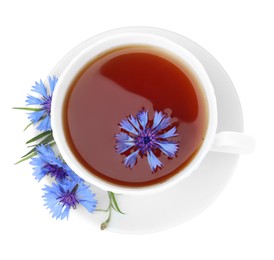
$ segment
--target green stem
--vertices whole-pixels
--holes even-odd
[[[15,163],[15,165],[16,165],[22,162],[32,158],[33,157],[37,154],[36,152],[32,152],[30,155],[26,156],[22,159]]]
[[[102,212],[108,212],[109,209],[108,208],[106,209],[96,209],[93,211]]]
[[[111,201],[111,205],[114,210],[122,214],[126,214],[124,213],[120,210],[120,209],[115,196],[115,193],[111,192],[109,192],[109,196]]]
[[[108,226],[109,222],[110,224],[112,214],[112,210],[114,210],[120,213],[121,214],[126,214],[122,212],[119,207],[115,196],[115,193],[108,191],[109,203],[107,210],[99,209],[96,211],[101,211],[108,212],[108,217],[101,225],[101,230],[105,230]]]

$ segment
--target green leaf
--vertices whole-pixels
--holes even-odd
[[[32,158],[33,157],[37,154],[36,152],[32,152],[32,154],[31,152],[29,156],[26,156],[22,159],[15,163],[15,165],[16,165],[22,162]]]
[[[35,108],[23,107],[13,107],[13,109],[21,110],[34,111],[40,111],[43,109],[39,108]]]
[[[38,144],[38,145],[45,144],[49,144],[53,141],[54,141],[53,135],[51,134],[49,135]]]
[[[31,153],[35,151],[37,146],[42,144],[46,144],[49,143],[51,144],[49,145],[53,145],[55,142],[54,143],[50,143],[50,142],[54,140],[52,135],[50,135],[47,137],[39,143],[32,146],[28,146],[31,147],[35,147],[31,149],[28,153],[21,157],[22,158],[26,157],[27,156]]]
[[[38,144],[36,145],[32,145],[34,146],[28,153],[21,157],[21,158],[23,158],[14,164],[18,164],[33,157],[33,156],[37,155],[36,148],[39,145],[44,143],[42,142],[44,142],[50,145],[51,146],[55,144],[55,142],[52,135],[50,135]],[[52,141],[49,141],[50,140]]]
[[[25,158],[26,157],[32,153],[35,152],[36,148],[35,146],[34,148],[29,151],[28,153],[21,157],[21,158]]]
[[[38,140],[47,135],[52,134],[52,132],[50,129],[49,131],[43,132],[32,138],[25,143],[28,144]]]
[[[24,131],[28,130],[26,129],[29,128],[29,126],[30,126],[34,123],[32,122],[30,123],[25,127],[23,131]]]
[[[42,142],[44,142],[50,145],[51,146],[55,144],[55,142],[53,138],[53,136],[49,135],[51,136],[49,136],[43,140],[43,141],[38,144],[31,146],[29,147],[33,147],[28,153],[21,157],[22,159],[16,163],[14,164],[17,164],[21,162],[31,158],[37,154],[36,151],[36,147],[41,144],[45,144]],[[51,141],[48,141],[49,139],[48,137],[52,138],[51,139]],[[47,138],[48,140],[46,140]]]
[[[53,138],[52,141],[50,141],[46,140],[44,144],[43,141],[38,144],[30,145],[29,144],[28,148],[35,147],[35,148],[39,145],[43,144],[50,145],[51,146],[55,144],[55,142]],[[61,158],[60,154],[59,157]]]
[[[54,139],[52,133],[49,134],[49,135],[37,144],[27,146],[30,147],[35,147],[39,145],[44,144],[44,145],[47,144],[52,145],[53,143],[51,142],[55,140]]]
[[[115,195],[114,193],[110,192],[109,191],[109,195],[111,200],[112,208],[118,212],[122,214],[126,214],[125,213],[121,211],[116,200]]]

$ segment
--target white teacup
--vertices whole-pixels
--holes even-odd
[[[161,191],[174,185],[190,175],[200,164],[209,151],[219,152],[234,153],[239,154],[252,152],[254,148],[254,140],[249,136],[242,133],[234,132],[224,132],[216,133],[217,127],[217,110],[216,99],[213,87],[207,74],[203,66],[195,56],[183,47],[170,39],[169,35],[163,30],[149,28],[141,27],[128,28],[113,30],[94,37],[93,40],[89,40],[89,44],[83,44],[82,50],[72,59],[59,78],[53,97],[51,111],[51,120],[54,138],[61,154],[66,162],[77,174],[88,182],[104,190],[110,191],[121,194],[142,195],[158,191]],[[165,50],[180,59],[192,72],[200,83],[206,96],[208,111],[208,125],[204,140],[199,150],[190,163],[177,174],[163,182],[148,186],[142,187],[131,187],[121,186],[106,181],[89,172],[76,158],[70,149],[64,134],[63,117],[63,104],[68,90],[76,76],[83,67],[101,53],[121,46],[134,45],[140,44],[154,46]]]

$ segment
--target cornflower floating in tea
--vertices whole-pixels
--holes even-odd
[[[131,152],[123,161],[125,166],[131,168],[136,164],[138,153],[142,156],[146,155],[148,160],[149,165],[153,173],[159,167],[160,169],[163,165],[159,159],[155,156],[154,152],[158,150],[162,151],[166,155],[171,158],[175,157],[176,153],[179,148],[178,142],[167,140],[169,138],[177,136],[175,126],[171,128],[170,117],[166,114],[156,111],[152,122],[149,122],[148,115],[148,110],[141,110],[135,117],[131,115],[120,122],[119,125],[123,131],[115,135],[116,141],[116,151],[121,154],[130,151]]]

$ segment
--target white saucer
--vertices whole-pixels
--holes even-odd
[[[133,234],[138,233],[148,233],[163,230],[183,223],[196,216],[212,204],[228,183],[238,163],[239,155],[210,152],[197,170],[189,177],[174,187],[165,191],[153,195],[143,196],[136,196],[118,195],[117,200],[122,211],[127,214],[122,215],[113,211],[112,218],[107,230],[112,232],[127,233]],[[172,38],[191,52],[198,58],[205,68],[213,84],[217,99],[218,109],[218,127],[217,131],[243,131],[243,117],[240,102],[234,87],[230,79],[219,63],[203,48],[189,39],[171,32],[165,31]],[[109,33],[107,32],[98,36],[92,38],[82,43],[65,56],[55,67],[50,74],[59,77],[69,62],[82,48],[101,37]],[[72,217],[78,217],[83,219],[99,228],[101,223],[107,218],[107,214],[103,212],[98,212],[91,214],[80,208],[72,212]],[[106,208],[108,203],[108,196],[106,192],[101,190],[96,187],[92,187],[98,201],[98,208]],[[138,27],[131,30],[138,31]],[[122,28],[121,30],[128,30],[128,28]],[[164,32],[159,29],[159,34]]]

